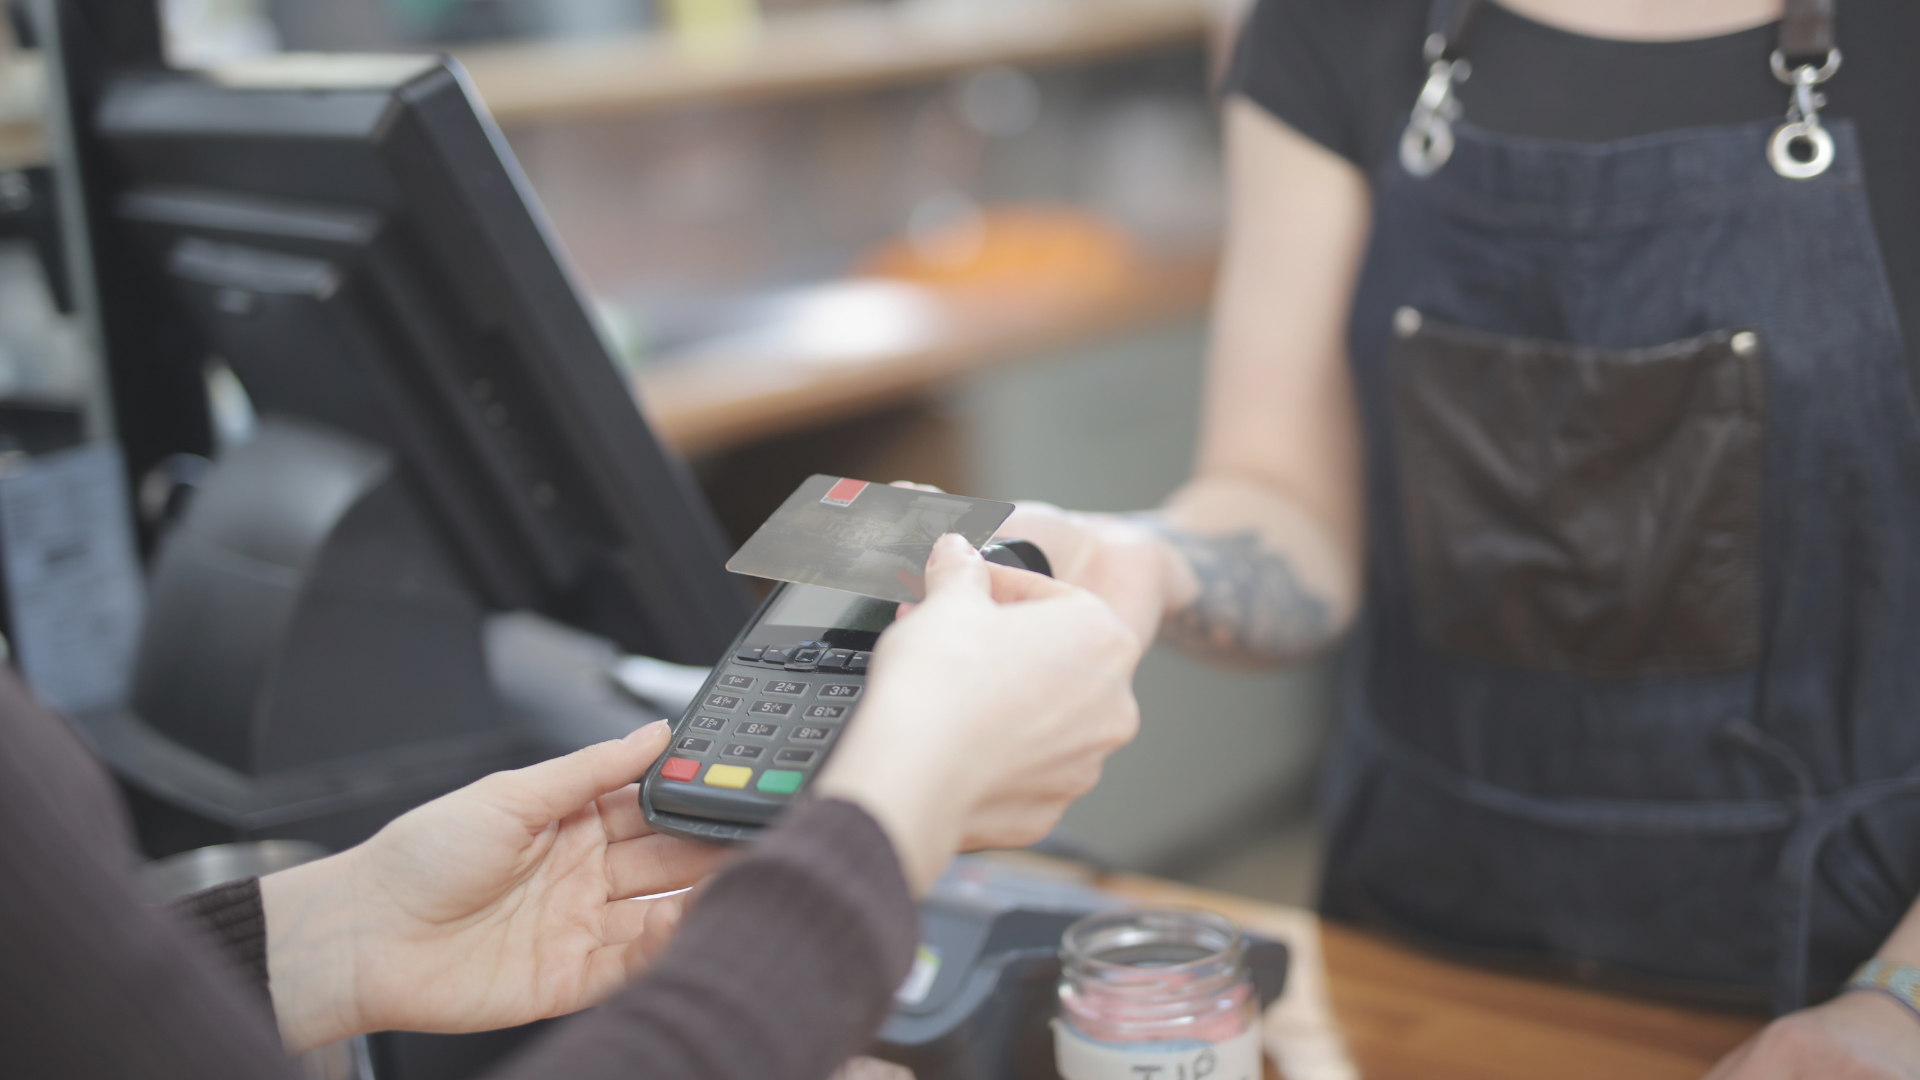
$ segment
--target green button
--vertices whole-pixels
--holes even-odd
[[[804,778],[802,772],[787,770],[767,770],[761,776],[757,785],[758,791],[779,794],[790,794],[796,792],[800,787]]]

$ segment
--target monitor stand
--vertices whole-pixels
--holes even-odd
[[[611,649],[595,639],[553,628],[544,651],[525,647],[541,631],[521,615],[501,637],[542,665],[531,673],[489,662],[489,615],[474,595],[390,451],[334,428],[269,415],[251,441],[224,454],[167,537],[152,567],[149,607],[129,706],[80,718],[132,794],[143,847],[154,857],[208,843],[265,836],[311,840],[337,850],[358,842],[399,812],[486,774],[622,733],[655,717],[607,687],[604,666],[578,661],[556,675],[553,656]]]

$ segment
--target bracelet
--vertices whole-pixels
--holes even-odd
[[[1845,986],[1846,990],[1867,990],[1879,993],[1897,1002],[1920,1021],[1920,969],[1908,964],[1877,958],[1862,963]]]

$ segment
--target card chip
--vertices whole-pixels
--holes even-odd
[[[868,486],[868,482],[843,478],[837,481],[820,500],[824,503],[845,507],[851,505],[863,490]]]

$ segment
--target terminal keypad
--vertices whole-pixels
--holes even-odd
[[[670,759],[662,766],[660,779],[690,794],[706,788],[719,788],[787,801],[797,794],[824,762],[841,729],[851,719],[864,688],[864,672],[870,653],[828,648],[818,641],[772,646],[753,644],[742,648],[715,673],[674,744]],[[788,679],[782,672],[819,672],[821,679]]]

